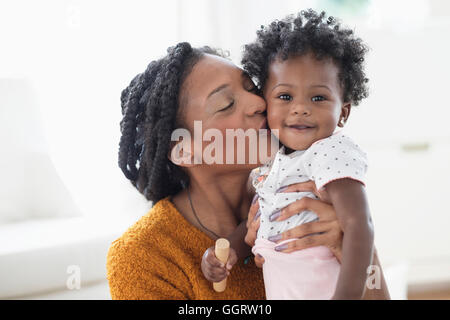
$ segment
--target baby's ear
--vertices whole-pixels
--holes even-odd
[[[349,101],[348,103],[344,103],[341,109],[340,120],[339,118],[338,126],[343,128],[345,123],[349,117],[351,109],[351,104]]]

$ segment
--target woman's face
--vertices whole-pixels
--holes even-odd
[[[263,138],[269,141],[267,150],[270,150],[270,133],[260,136],[258,130],[262,128],[266,129],[266,104],[263,98],[257,94],[257,89],[252,81],[246,73],[228,60],[221,57],[207,54],[195,65],[183,84],[180,93],[180,109],[179,117],[184,125],[190,131],[193,140],[201,133],[202,141],[202,151],[193,141],[191,147],[197,159],[202,158],[202,165],[208,164],[210,168],[219,168],[228,170],[245,169],[252,169],[267,159],[250,159],[250,152],[259,153],[254,150]],[[248,132],[249,136],[245,138],[245,147],[236,143],[233,134],[238,134]],[[251,133],[255,133],[257,143],[249,138]],[[208,157],[216,160],[213,164]],[[246,158],[244,163],[242,157]]]

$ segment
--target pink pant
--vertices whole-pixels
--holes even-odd
[[[274,247],[293,240],[287,240],[276,244],[265,239],[257,239],[252,251],[255,255],[259,253],[265,260],[263,267],[263,273],[267,300],[322,300],[329,299],[333,296],[335,289],[340,269],[340,264],[330,250],[324,246],[320,246],[287,253],[278,252],[274,250]]]

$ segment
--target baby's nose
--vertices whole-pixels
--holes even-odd
[[[291,111],[291,114],[298,115],[309,115],[311,112],[310,108],[307,104],[301,103],[295,103],[297,104],[293,104],[290,111]]]

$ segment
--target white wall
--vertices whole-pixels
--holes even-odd
[[[446,200],[450,177],[448,162],[450,151],[449,103],[446,95],[450,68],[450,2],[443,0],[390,1],[384,0],[371,1],[353,14],[336,6],[330,6],[331,1],[183,0],[114,2],[110,1],[58,0],[30,1],[21,0],[0,2],[0,38],[2,42],[0,65],[0,78],[24,78],[35,90],[35,104],[42,116],[42,125],[51,159],[82,214],[94,217],[108,217],[108,221],[125,217],[133,219],[143,214],[149,204],[127,183],[117,166],[120,112],[119,94],[135,74],[144,70],[150,61],[164,54],[167,47],[179,41],[189,41],[196,45],[208,44],[230,50],[232,59],[238,64],[243,44],[252,40],[260,25],[307,7],[326,8],[342,17],[371,47],[367,67],[371,90],[370,98],[353,111],[347,129],[368,152],[371,162],[368,185],[371,207],[376,229],[376,242],[383,260],[389,262],[404,260],[423,265],[429,263],[435,266],[448,263],[450,255],[450,207]],[[443,269],[444,276],[450,277],[450,271]]]

